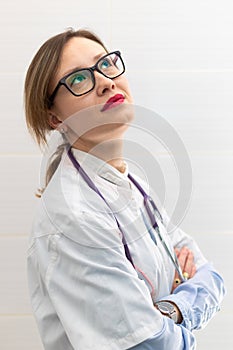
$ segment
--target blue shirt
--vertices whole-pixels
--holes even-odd
[[[74,149],[75,156],[107,200],[110,207],[84,182],[65,154],[58,169],[44,192],[39,204],[30,239],[28,253],[28,279],[32,306],[45,350],[109,350],[138,349],[181,350],[195,348],[195,340],[191,330],[204,326],[218,309],[224,293],[223,280],[208,263],[194,240],[180,229],[168,231],[168,217],[163,212],[164,223],[159,222],[160,232],[173,255],[173,248],[187,246],[194,254],[197,271],[195,277],[181,285],[171,294],[175,270],[160,240],[156,239],[157,245],[152,238],[145,222],[148,218],[144,208],[142,196],[129,180],[126,173],[122,174],[112,167],[99,159]],[[159,300],[170,300],[176,303],[182,313],[183,321],[182,325],[177,325],[170,319],[162,315],[153,305]],[[119,230],[113,214],[117,217],[127,241],[135,269],[126,257],[122,241],[122,234]],[[138,179],[147,191],[142,180]]]
[[[216,271],[210,264],[204,264],[197,272],[193,278],[180,285],[175,289],[174,293],[164,297],[163,299],[174,302],[179,308],[183,317],[183,321],[181,325],[174,326],[174,322],[169,319],[165,319],[165,324],[163,332],[159,336],[156,334],[143,342],[129,349],[132,350],[144,350],[167,349],[171,350],[180,349],[195,349],[195,339],[187,330],[191,331],[195,329],[200,329],[204,327],[217,311],[219,311],[219,300],[223,298],[224,293],[223,280]],[[179,332],[182,332],[182,342],[179,343],[180,339]],[[180,330],[174,331],[174,328],[180,328]]]

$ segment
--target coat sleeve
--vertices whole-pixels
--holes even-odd
[[[174,247],[180,248],[186,246],[193,252],[197,271],[193,278],[181,284],[175,289],[173,294],[164,297],[161,299],[173,301],[179,308],[182,313],[183,319],[183,326],[190,330],[203,328],[214,315],[218,311],[220,310],[220,305],[225,294],[224,282],[222,278],[215,268],[207,261],[195,240],[179,228],[173,228],[167,231],[169,235]],[[165,224],[168,224],[168,217],[165,212]]]
[[[220,310],[220,305],[225,293],[224,283],[222,278],[219,274],[213,267],[211,264],[207,263],[199,268],[193,278],[181,284],[175,289],[173,294],[164,297],[161,299],[173,301],[179,308],[183,317],[182,325],[186,328],[190,330],[203,328],[215,314],[216,312]]]

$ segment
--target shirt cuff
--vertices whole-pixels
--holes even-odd
[[[170,301],[176,305],[180,311],[183,319],[181,325],[187,329],[187,330],[192,331],[193,327],[192,322],[189,320],[193,320],[192,319],[190,304],[188,303],[184,300],[180,300],[181,298],[175,294],[171,294],[161,299],[162,300]],[[160,301],[159,299],[158,301]]]

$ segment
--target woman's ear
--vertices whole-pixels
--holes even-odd
[[[54,129],[58,130],[59,132],[63,133],[67,132],[67,126],[54,114],[50,111],[48,113],[49,125]]]
[[[61,125],[62,121],[60,120],[59,119],[57,116],[50,111],[48,111],[48,118],[49,124],[53,129],[57,129],[60,123]]]

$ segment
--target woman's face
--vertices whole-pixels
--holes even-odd
[[[70,117],[80,114],[81,118],[76,124],[80,126],[80,120],[84,125],[82,130],[90,131],[85,135],[86,139],[90,138],[97,143],[106,138],[109,131],[113,135],[114,131],[121,133],[126,129],[126,124],[130,122],[133,117],[132,113],[132,109],[127,111],[127,108],[133,101],[127,80],[124,74],[114,79],[107,78],[97,71],[94,72],[96,82],[93,90],[86,94],[81,96],[74,96],[65,86],[61,85],[54,100],[53,105],[50,110],[50,124],[54,127],[59,127],[60,122],[68,122],[75,129],[74,122]],[[106,54],[105,49],[99,44],[89,39],[77,37],[74,37],[68,41],[63,50],[59,68],[51,84],[51,91],[53,91],[60,79],[76,69],[87,68],[93,66],[100,58]],[[112,104],[110,109],[103,109],[103,107],[110,98],[119,94],[124,97],[118,103]],[[83,113],[84,110],[89,111],[87,114]]]

